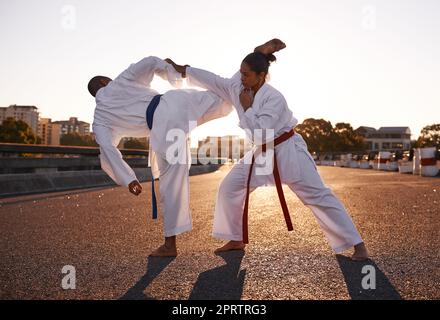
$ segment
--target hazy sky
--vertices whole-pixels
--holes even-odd
[[[323,118],[332,122],[350,122],[355,128],[361,125],[376,127],[385,126],[410,126],[415,139],[423,126],[440,122],[440,0],[387,0],[373,1],[339,0],[332,1],[252,0],[241,1],[235,0],[211,1],[206,0],[110,1],[0,0],[0,107],[15,104],[37,105],[41,116],[59,120],[74,116],[91,123],[93,118],[94,101],[85,88],[89,78],[97,73],[115,77],[129,65],[148,55],[173,58],[176,62],[204,68],[224,76],[231,76],[238,68],[243,57],[257,45],[276,36],[289,46],[278,54],[278,60],[271,68],[271,84],[284,94],[291,109],[300,122],[309,117]],[[209,123],[198,129],[196,136],[235,134],[242,132],[237,126],[238,117],[234,114],[226,118]],[[158,90],[163,92],[170,88],[159,80],[156,84]]]

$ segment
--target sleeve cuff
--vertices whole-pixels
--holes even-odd
[[[186,70],[186,78],[185,76],[186,82],[187,84],[192,87],[197,86],[197,83],[193,81],[192,76],[192,72],[193,68],[191,67],[187,67]]]
[[[135,181],[135,180],[139,182],[139,181],[136,176],[134,178],[130,176],[129,179],[128,177],[124,184],[126,188],[127,186],[128,188],[128,186],[131,182]]]
[[[244,113],[244,115],[246,115],[248,117],[255,117],[256,114],[255,113],[254,109],[251,107],[247,109]]]
[[[183,80],[180,73],[179,73],[169,64],[165,62],[166,63],[166,67],[165,68],[167,72],[168,81],[174,88],[178,89],[182,88]]]

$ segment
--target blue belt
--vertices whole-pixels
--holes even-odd
[[[153,124],[153,119],[154,113],[159,104],[160,100],[160,99],[162,95],[155,95],[149,104],[146,111],[146,118],[147,124],[149,129],[152,130]],[[151,171],[152,183],[152,211],[153,219],[157,219],[157,204],[155,192],[154,181],[153,173]]]

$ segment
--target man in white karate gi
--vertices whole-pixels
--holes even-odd
[[[176,235],[192,230],[192,221],[189,206],[189,168],[191,164],[191,158],[188,142],[191,122],[195,122],[199,125],[211,120],[225,116],[233,110],[233,106],[211,92],[192,90],[171,90],[161,96],[149,86],[155,74],[168,81],[176,88],[181,82],[181,75],[175,71],[173,67],[165,61],[156,57],[149,56],[136,63],[131,65],[114,80],[103,76],[97,76],[91,79],[88,85],[89,93],[96,98],[96,105],[93,124],[93,131],[100,148],[100,160],[102,169],[119,185],[128,187],[129,191],[135,195],[139,195],[143,189],[134,172],[123,159],[117,146],[122,137],[150,137],[150,160],[153,177],[160,179],[161,210],[164,222],[165,243],[153,252],[150,256],[177,256]]]

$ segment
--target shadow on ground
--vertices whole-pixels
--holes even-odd
[[[350,296],[354,300],[401,300],[402,298],[386,276],[379,268],[373,260],[369,259],[362,262],[356,262],[347,257],[341,255],[337,255],[337,259],[345,280]],[[362,284],[371,285],[375,277],[375,289],[364,289]]]
[[[240,270],[241,263],[244,256],[244,251],[231,251],[218,254],[220,256],[225,260],[226,264],[204,272],[199,275],[191,293],[189,299],[192,300],[209,300],[213,299],[220,300],[240,300],[243,292],[246,270]]]
[[[144,294],[145,290],[162,271],[176,258],[174,257],[148,257],[147,270],[144,276],[118,300],[153,300],[155,299]]]

